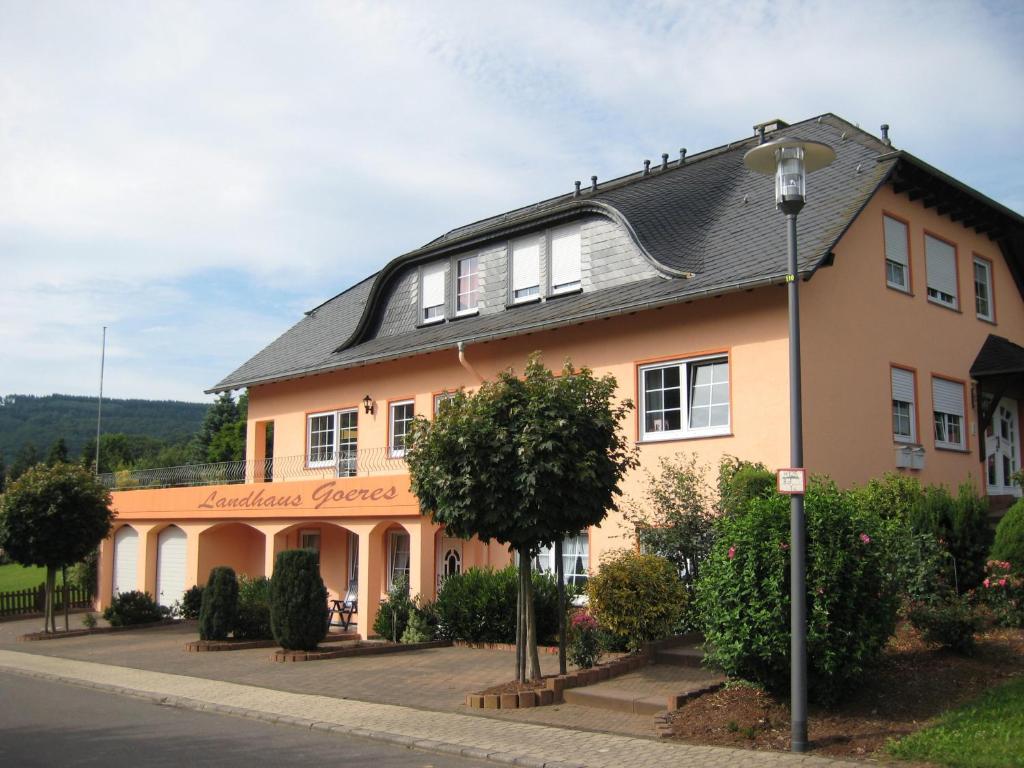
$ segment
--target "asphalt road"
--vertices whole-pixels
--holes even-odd
[[[318,768],[329,766],[372,766],[378,768],[481,768],[491,764],[417,751],[361,739],[216,714],[180,709],[82,687],[0,673],[0,766],[7,768],[65,766],[142,766],[149,767],[218,766],[248,768],[259,766]]]

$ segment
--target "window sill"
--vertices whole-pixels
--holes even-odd
[[[905,296],[913,298],[915,294],[908,288],[904,288],[891,284],[887,282],[886,287],[890,290]]]
[[[710,434],[686,435],[675,437],[658,438],[648,437],[642,437],[636,441],[635,445],[654,445],[684,441],[703,440],[721,438],[729,438],[734,437],[734,433],[730,431]]]
[[[935,450],[953,453],[958,453],[967,455],[973,453],[970,449],[952,444],[944,444],[937,442],[934,445]]]
[[[479,309],[474,309],[457,313],[451,320],[455,321],[478,316],[479,314]]]
[[[978,320],[984,322],[993,326],[997,326],[997,322],[994,318],[990,318],[979,315],[976,316]]]
[[[923,448],[924,446],[922,443],[911,440],[902,440],[898,438],[894,437],[893,442],[895,447],[918,448]]]
[[[928,303],[932,305],[958,314],[962,314],[962,310],[957,306],[953,306],[935,299],[929,296],[927,299]]]
[[[506,304],[506,309],[510,309],[519,306],[541,303],[542,297],[538,295],[514,301]]]
[[[583,286],[555,292],[554,290],[548,295],[547,299],[552,299],[560,297],[569,296],[580,294],[583,292]]]
[[[420,321],[416,327],[419,328],[430,327],[443,324],[449,319],[445,317],[441,317],[435,319]]]

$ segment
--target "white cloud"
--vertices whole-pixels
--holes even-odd
[[[642,2],[446,4],[362,3],[90,3],[0,3],[0,391],[90,391],[100,325],[116,326],[112,360],[123,394],[194,397],[300,317],[300,310],[338,292],[392,258],[459,224],[570,189],[573,179],[616,176],[684,145],[692,152],[748,134],[753,123],[776,116],[793,121],[831,110],[872,130],[889,121],[894,142],[1014,208],[1024,208],[1024,186],[1008,170],[1024,162],[1016,132],[1024,121],[1022,36],[1024,13],[1016,4],[943,2],[839,4],[768,0],[745,3]],[[210,279],[220,283],[216,307],[207,303]]]

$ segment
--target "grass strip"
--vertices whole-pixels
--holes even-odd
[[[1024,678],[989,690],[976,700],[944,714],[936,724],[888,745],[888,751],[895,757],[963,768],[1024,768]]]

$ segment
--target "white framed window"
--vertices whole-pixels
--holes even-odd
[[[433,413],[435,418],[445,403],[455,397],[456,392],[443,391],[442,392],[435,394],[433,398]]]
[[[642,366],[639,371],[639,385],[641,396],[641,440],[662,440],[728,434],[730,429],[730,391],[728,359],[723,355]]]
[[[410,537],[408,533],[403,531],[390,531],[388,537],[388,572],[387,587],[389,591],[400,577],[405,577],[407,586],[410,570]]]
[[[357,465],[358,409],[347,409],[341,411],[317,413],[307,415],[307,467],[312,468],[321,468],[337,466],[339,476],[355,476]]]
[[[927,292],[929,300],[944,306],[954,309],[958,309],[956,250],[954,246],[933,236],[925,234],[925,246],[927,277]]]
[[[562,547],[563,573],[566,584],[585,586],[589,576],[589,535],[584,531],[576,535],[567,537],[563,540]],[[555,574],[555,550],[553,545],[546,545],[540,549],[535,561],[535,568],[541,572]]]
[[[511,290],[513,303],[532,300],[540,296],[540,237],[533,237],[512,242],[511,246],[512,264],[512,281]]]
[[[421,323],[432,323],[442,321],[445,316],[445,279],[447,263],[442,261],[423,266],[420,271]]]
[[[314,468],[331,466],[334,461],[336,430],[336,412],[312,414],[307,416],[307,466]]]
[[[892,422],[893,438],[896,442],[913,443],[917,442],[916,423],[915,394],[915,375],[913,371],[901,368],[891,367]]]
[[[463,315],[472,314],[478,311],[480,286],[479,275],[479,259],[476,255],[458,259],[456,265],[456,315]]]
[[[389,432],[390,436],[389,445],[391,457],[396,458],[404,456],[405,452],[405,441],[409,426],[414,418],[414,401],[407,401],[395,402],[390,404],[389,425]]]
[[[965,449],[965,428],[964,384],[933,376],[932,381],[932,400],[933,404],[935,444],[937,448]]]
[[[973,267],[976,309],[976,314],[978,318],[994,322],[994,311],[992,295],[992,270],[991,263],[984,259],[975,256],[973,263]]]
[[[910,289],[909,270],[909,240],[907,224],[889,216],[883,216],[886,266],[886,280],[888,286],[908,293]]]
[[[552,295],[576,291],[581,287],[581,225],[572,225],[551,231],[550,240],[550,282]]]

